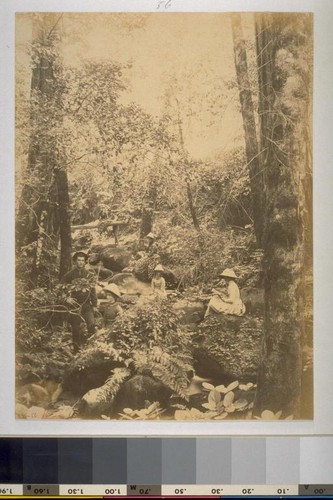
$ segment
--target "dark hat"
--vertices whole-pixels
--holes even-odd
[[[86,262],[88,261],[88,254],[82,251],[78,251],[74,253],[73,257],[73,261],[76,261],[78,257],[84,257]]]

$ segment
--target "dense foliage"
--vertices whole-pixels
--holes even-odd
[[[17,86],[17,153],[20,166],[17,177],[17,318],[16,329],[18,398],[20,405],[44,405],[48,412],[37,411],[36,415],[57,415],[131,419],[198,419],[251,418],[258,367],[263,358],[262,337],[278,325],[278,340],[271,353],[275,366],[271,379],[278,379],[279,362],[293,367],[283,347],[291,337],[287,322],[299,313],[294,295],[301,284],[310,311],[304,316],[309,328],[302,338],[303,345],[311,343],[311,257],[292,252],[296,241],[309,247],[311,236],[311,173],[309,168],[310,148],[310,130],[304,124],[309,89],[304,84],[311,72],[308,19],[289,24],[279,16],[270,35],[274,42],[272,57],[265,66],[257,66],[255,40],[233,44],[248,53],[248,69],[238,67],[225,78],[212,71],[205,72],[203,63],[161,77],[160,112],[157,116],[129,98],[132,63],[118,62],[116,58],[71,60],[62,58],[61,40],[70,34],[61,32],[61,15],[33,15],[32,40],[26,57],[30,62],[29,71],[18,59]],[[60,281],[71,266],[72,246],[89,252],[101,296],[108,279],[116,279],[120,272],[141,283],[119,299],[124,311],[106,328],[100,313],[96,334],[84,339],[84,346],[75,356],[72,350],[68,296],[79,287],[89,294],[85,281],[66,286]],[[245,318],[203,318],[206,306],[224,268],[234,269],[247,309]],[[244,134],[231,138],[229,147],[195,155],[189,146],[191,136],[206,137],[217,127],[230,102],[243,120]],[[150,296],[147,287],[157,263],[163,264],[168,293],[163,299]],[[253,158],[249,158],[249,135],[242,91],[252,94],[252,101],[260,110],[252,120]],[[283,415],[277,407],[262,407],[257,417],[277,419]],[[177,301],[196,311],[187,323],[176,312]],[[196,371],[210,380],[199,384],[197,394],[190,393]],[[282,314],[273,315],[274,289],[271,283],[281,284],[274,308]],[[143,237],[153,230],[154,242],[148,249]],[[255,191],[260,191],[260,214],[254,209]],[[236,87],[240,70],[249,88]],[[265,76],[272,80],[272,90],[261,85]],[[301,329],[294,346],[299,358]],[[131,30],[146,24],[141,16]],[[64,406],[60,409],[57,400],[62,390]],[[137,391],[138,396],[132,409],[130,398]],[[30,414],[19,406],[18,415]],[[263,228],[262,239],[258,237],[258,227]],[[50,380],[58,385],[47,390]],[[303,131],[308,145],[302,146]],[[79,224],[82,233],[72,231]],[[115,16],[113,23],[125,22]],[[293,170],[294,160],[300,168]]]

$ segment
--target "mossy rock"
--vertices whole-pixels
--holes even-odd
[[[103,385],[105,381],[109,376],[112,369],[122,366],[120,362],[113,359],[105,355],[105,352],[94,349],[87,349],[78,353],[78,354],[65,372],[62,383],[63,389],[77,396],[81,396],[90,390],[99,387]]]
[[[172,309],[176,314],[179,319],[179,323],[183,325],[190,325],[198,323],[202,320],[204,316],[205,308],[204,304],[200,300],[194,299],[182,298],[175,301],[172,305]]]
[[[254,316],[247,315],[243,317],[239,317],[230,315],[213,315],[205,319],[200,325],[198,329],[198,337],[200,340],[194,348],[194,368],[197,375],[208,378],[217,383],[226,383],[236,380],[245,381],[247,382],[256,380],[259,364],[261,352],[263,325],[262,319]]]

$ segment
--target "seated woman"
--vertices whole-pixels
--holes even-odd
[[[233,315],[242,316],[245,314],[245,306],[241,299],[240,292],[235,280],[237,277],[232,269],[225,269],[220,275],[227,283],[227,297],[221,290],[217,289],[213,290],[214,294],[210,301],[206,312],[205,317],[209,316],[212,312],[216,313],[229,314]]]
[[[165,280],[162,275],[162,274],[164,270],[161,264],[159,264],[154,268],[153,277],[151,283],[152,292],[155,297],[160,298],[166,298],[167,294],[165,289],[166,283],[165,285]]]

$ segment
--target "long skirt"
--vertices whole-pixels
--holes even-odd
[[[209,302],[207,311],[205,316],[208,316],[211,311],[218,313],[235,315],[239,316],[243,316],[245,313],[245,306],[240,298],[232,303],[228,303],[224,301],[218,296],[213,296]]]

